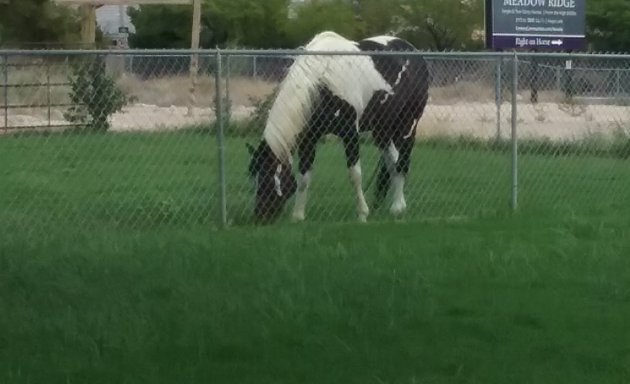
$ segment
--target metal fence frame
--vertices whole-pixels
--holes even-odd
[[[432,52],[428,51],[412,52],[336,52],[322,51],[308,52],[301,50],[212,49],[206,50],[172,49],[158,50],[140,50],[132,49],[123,51],[114,50],[0,50],[0,55],[6,62],[9,56],[71,56],[96,55],[133,57],[138,56],[150,57],[195,56],[213,60],[215,64],[214,77],[217,95],[225,95],[229,101],[229,76],[225,75],[230,68],[230,59],[237,57],[254,57],[253,75],[257,77],[256,60],[265,57],[293,57],[299,55],[371,55],[409,57],[420,55],[427,59],[472,59],[492,60],[496,61],[495,76],[495,97],[497,108],[497,140],[504,140],[500,136],[502,96],[506,68],[509,68],[510,107],[511,113],[510,126],[511,164],[509,196],[510,207],[513,212],[517,211],[519,206],[519,141],[518,104],[517,95],[519,88],[519,72],[526,58],[550,58],[568,61],[583,59],[618,60],[630,61],[630,55],[616,54],[565,53],[495,52]],[[228,225],[228,216],[226,188],[225,150],[224,143],[225,138],[224,125],[228,114],[222,97],[217,97],[214,105],[217,120],[216,141],[218,149],[218,161],[219,166],[217,194],[220,214],[216,221],[223,228]],[[4,74],[4,86],[0,85],[5,95],[5,127],[8,113],[7,100],[7,70],[5,65]],[[607,68],[619,73],[630,70],[621,68]],[[615,89],[621,89],[618,83]]]
[[[2,69],[2,80],[0,83],[0,88],[3,96],[2,109],[4,112],[4,121],[3,128],[8,130],[8,116],[10,110],[23,109],[27,108],[46,109],[48,123],[45,127],[51,128],[51,109],[54,107],[70,107],[74,105],[69,103],[54,103],[51,98],[51,92],[52,88],[61,87],[68,87],[72,84],[69,82],[55,82],[51,80],[50,73],[50,63],[46,62],[44,64],[26,63],[9,63],[10,54],[0,54],[1,62],[0,66]],[[31,104],[26,104],[12,103],[9,96],[9,88],[46,88],[47,98],[45,103]],[[10,68],[23,67],[39,67],[42,66],[46,69],[46,79],[42,82],[18,83],[13,83],[9,82],[9,78]],[[17,129],[39,128],[42,126],[24,125],[11,127]]]

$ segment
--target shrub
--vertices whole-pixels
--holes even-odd
[[[260,134],[264,128],[270,110],[276,98],[279,88],[277,86],[272,93],[263,98],[249,97],[250,101],[255,108],[251,116],[240,129],[238,133],[239,136],[250,136]]]
[[[128,100],[123,92],[106,72],[105,60],[98,55],[95,59],[89,59],[79,65],[73,66],[73,75],[70,79],[71,88],[70,97],[72,105],[64,115],[67,120],[74,123],[82,123],[88,130],[96,132],[106,132],[110,126],[108,119],[110,115],[121,110],[127,104]]]

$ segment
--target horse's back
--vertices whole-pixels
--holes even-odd
[[[358,42],[359,49],[363,51],[416,51],[417,49],[410,43],[406,40],[398,37],[386,35],[380,35],[366,38]]]
[[[427,64],[425,60],[411,43],[401,38],[390,36],[376,36],[361,40],[358,44],[361,51],[368,52],[388,51],[393,52],[418,52],[418,55],[370,55],[375,67],[392,87],[395,94],[387,97],[383,94],[375,94],[369,105],[363,129],[375,131],[379,135],[384,134],[386,137],[409,133],[409,126],[422,116],[427,103],[430,78]]]
[[[376,68],[392,86],[409,84],[410,87],[412,84],[425,83],[428,87],[429,78],[428,67],[426,62],[414,45],[404,39],[397,37],[385,35],[381,35],[364,39],[358,42],[358,46],[361,51],[368,52],[372,51],[375,52],[383,51],[394,52],[416,52],[419,54],[413,56],[405,55],[371,55]],[[403,84],[399,76],[403,70],[407,74],[413,74],[410,79]],[[420,87],[417,91],[424,92],[424,87]]]
[[[352,41],[333,31],[325,31],[316,35],[308,42],[304,48],[308,51],[358,51],[359,49],[354,41]]]

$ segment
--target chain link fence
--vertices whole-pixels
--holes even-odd
[[[0,226],[35,233],[50,228],[138,228],[241,225],[252,225],[256,190],[248,173],[251,157],[247,145],[258,146],[277,90],[295,59],[306,54],[302,51],[8,51],[0,51]],[[404,192],[407,208],[403,217],[409,220],[495,214],[514,210],[566,214],[606,214],[630,203],[628,157],[630,153],[630,55],[591,55],[422,52],[430,75],[428,104],[418,124]],[[305,211],[307,221],[336,222],[357,221],[357,199],[348,168],[343,140],[329,133],[318,138]],[[367,221],[391,219],[392,191],[380,207],[374,205],[381,153],[368,132],[359,135],[362,184],[370,213]],[[291,221],[295,198],[292,194],[281,213],[280,221]],[[293,104],[279,105],[285,120],[296,116]],[[299,158],[295,155],[292,172],[298,183]],[[400,61],[415,59],[413,54],[399,54]],[[331,64],[340,61],[343,55],[330,56]]]

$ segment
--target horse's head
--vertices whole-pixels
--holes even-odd
[[[271,221],[277,218],[287,200],[294,194],[297,188],[297,183],[291,171],[291,166],[281,163],[276,157],[264,140],[263,140],[257,148],[247,143],[247,147],[251,156],[248,169],[249,174],[253,181],[255,186],[255,201],[254,214],[257,219],[263,222]]]

